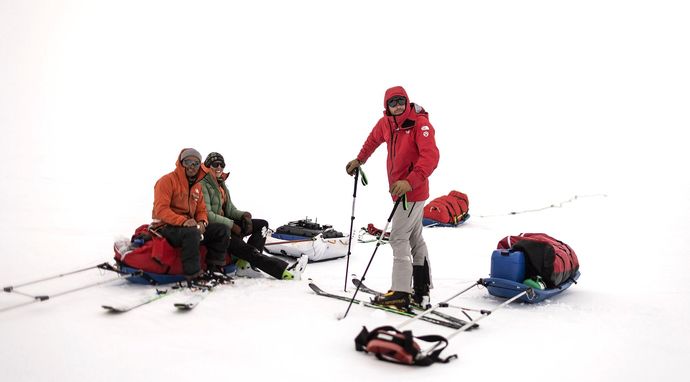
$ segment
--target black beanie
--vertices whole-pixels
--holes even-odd
[[[223,166],[224,167],[225,167],[225,163],[224,159],[222,155],[216,152],[212,152],[210,153],[209,153],[204,163],[205,166],[210,168],[212,163],[217,162],[221,162]]]

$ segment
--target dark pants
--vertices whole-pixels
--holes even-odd
[[[245,242],[242,237],[233,234],[230,239],[230,243],[228,249],[232,255],[249,262],[252,266],[257,268],[278,279],[282,279],[282,274],[290,264],[279,258],[266,255],[254,246],[248,243],[259,243],[262,250],[266,239],[264,235],[260,240],[256,238],[257,234],[253,233],[248,242]],[[255,225],[254,231],[257,231],[257,225]],[[259,232],[258,236],[262,236]]]
[[[193,275],[197,273],[201,270],[199,247],[201,243],[207,247],[206,263],[221,266],[225,265],[225,255],[229,242],[229,229],[226,225],[218,223],[210,223],[206,228],[202,241],[200,232],[196,227],[168,226],[161,227],[158,231],[169,243],[171,246],[182,249],[181,257],[183,268],[185,275]]]

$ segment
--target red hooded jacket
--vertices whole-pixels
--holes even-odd
[[[207,172],[200,166],[195,183],[190,186],[183,166],[182,165],[179,156],[176,162],[176,169],[172,172],[161,177],[156,183],[154,189],[154,204],[152,213],[152,217],[154,221],[153,225],[158,226],[165,224],[176,226],[182,226],[185,221],[192,218],[199,222],[208,222],[207,210],[203,197],[201,182]],[[180,153],[180,156],[185,149],[183,149]]]
[[[388,151],[387,166],[389,186],[399,180],[408,180],[413,190],[407,193],[407,200],[411,202],[423,201],[429,198],[429,187],[428,178],[438,165],[439,153],[435,140],[435,131],[428,119],[428,113],[421,107],[410,102],[406,91],[400,85],[387,90],[384,99],[384,116],[379,120],[370,133],[357,157],[360,162],[364,163],[382,143],[386,141]],[[394,96],[403,96],[407,100],[405,111],[399,116],[389,115],[386,101]]]

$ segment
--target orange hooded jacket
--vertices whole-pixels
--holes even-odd
[[[166,224],[177,226],[182,226],[185,221],[192,218],[199,222],[208,223],[207,211],[203,196],[202,187],[200,183],[207,172],[200,166],[195,183],[190,186],[184,168],[181,163],[180,156],[185,149],[182,149],[176,163],[176,167],[174,171],[161,177],[156,183],[154,187],[154,202],[152,214],[153,222],[154,227]]]

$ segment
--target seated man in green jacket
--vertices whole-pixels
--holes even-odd
[[[208,170],[206,175],[201,182],[209,220],[212,223],[222,223],[229,227],[231,232],[228,250],[230,254],[240,259],[237,263],[237,271],[240,276],[247,271],[251,271],[251,267],[255,267],[278,279],[300,279],[308,260],[306,255],[302,256],[297,262],[292,265],[279,258],[262,254],[268,231],[268,222],[261,219],[253,219],[251,213],[237,209],[232,202],[226,183],[229,173],[224,173],[225,164],[224,157],[216,152],[211,152],[206,158],[204,165]],[[244,239],[246,235],[251,235],[246,243]]]

